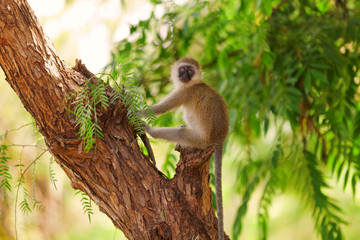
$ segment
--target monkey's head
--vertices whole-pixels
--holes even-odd
[[[201,69],[199,64],[195,59],[187,57],[185,57],[175,62],[171,70],[171,78],[175,85],[179,86],[182,85],[192,85],[201,81],[201,73],[202,75]]]

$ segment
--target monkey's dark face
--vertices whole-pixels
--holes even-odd
[[[190,81],[194,75],[195,74],[195,70],[194,67],[186,65],[181,65],[178,70],[179,78],[182,82],[186,83]]]

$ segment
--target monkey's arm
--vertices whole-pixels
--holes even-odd
[[[159,115],[176,108],[180,107],[184,102],[186,98],[186,96],[185,91],[179,91],[175,90],[172,92],[163,99],[158,103],[152,106],[152,109],[156,115]]]

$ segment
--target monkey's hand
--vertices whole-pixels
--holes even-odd
[[[160,135],[159,130],[161,128],[152,127],[146,124],[145,125],[144,131],[148,133],[148,134],[154,138],[158,138],[161,137],[161,133]]]
[[[150,134],[151,136],[152,134],[151,135],[152,130],[152,127],[147,124],[144,122],[143,121],[144,125],[144,131]]]

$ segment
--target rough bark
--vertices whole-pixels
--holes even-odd
[[[217,220],[211,204],[211,190],[209,184],[209,159],[213,150],[209,149],[202,151],[178,148],[181,154],[174,179],[166,179],[162,173],[151,164],[147,156],[142,153],[136,141],[136,136],[126,117],[126,109],[119,103],[114,103],[105,111],[101,113],[100,122],[105,138],[97,141],[97,151],[81,152],[81,141],[77,139],[74,123],[64,106],[64,99],[74,91],[79,90],[86,80],[86,75],[67,66],[57,53],[49,39],[44,33],[28,3],[23,0],[0,0],[0,64],[5,73],[7,81],[18,95],[27,111],[33,116],[40,131],[44,136],[46,144],[58,163],[70,179],[73,187],[84,191],[129,239],[196,239],[217,239]]]

